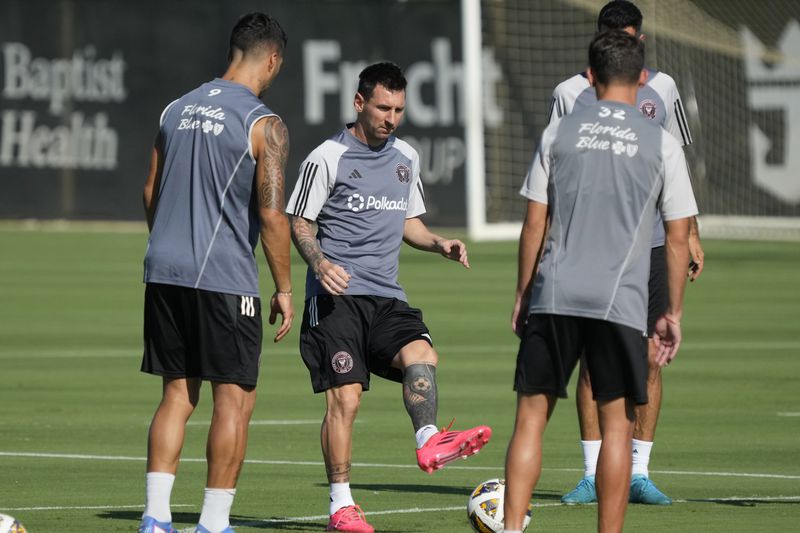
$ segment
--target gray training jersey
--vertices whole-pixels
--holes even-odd
[[[601,101],[554,121],[546,128],[521,194],[530,200],[549,205],[551,224],[532,289],[530,312],[594,318],[621,324],[645,332],[646,326],[650,253],[653,222],[657,210],[666,221],[694,216],[697,210],[682,149],[677,140],[641,114],[636,107],[615,102]]]
[[[164,162],[155,215],[144,263],[144,281],[189,287],[237,295],[258,296],[258,276],[254,250],[260,230],[253,189],[256,162],[250,142],[251,129],[259,119],[273,114],[247,87],[234,82],[215,78],[168,105],[162,114],[160,130],[164,144]]]
[[[372,148],[352,135],[346,127],[314,150],[301,165],[299,177],[287,207],[287,213],[317,222],[317,240],[323,253],[328,260],[343,267],[352,276],[345,294],[381,296],[406,301],[406,296],[398,281],[399,255],[406,218],[417,217],[425,212],[423,191],[420,179],[419,156],[409,144],[392,136],[378,149]],[[306,297],[328,294],[309,267],[306,284]]]
[[[685,146],[692,143],[692,139],[679,93],[673,78],[663,72],[648,70],[647,84],[639,88],[637,95],[637,107],[642,115],[666,129]],[[554,89],[549,116],[551,121],[597,102],[595,89],[590,85],[585,73],[580,73],[562,82]],[[665,234],[661,218],[657,215],[654,223],[652,247],[663,246],[665,241]]]

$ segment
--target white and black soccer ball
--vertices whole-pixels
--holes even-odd
[[[505,485],[505,480],[496,478],[485,481],[477,486],[471,494],[467,506],[468,519],[473,529],[479,533],[501,533],[504,528],[504,517],[503,513]],[[530,523],[532,507],[530,504],[521,529],[525,530]]]
[[[5,514],[0,514],[0,533],[26,533],[26,529],[20,522],[13,517]]]

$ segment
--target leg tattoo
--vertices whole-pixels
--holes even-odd
[[[408,366],[405,370],[403,378],[403,398],[406,409],[410,416],[415,431],[427,425],[435,425],[438,406],[435,372],[436,366],[424,363],[416,363]]]
[[[344,483],[349,482],[350,479],[351,463],[349,462],[331,465],[326,465],[326,472],[329,483]]]

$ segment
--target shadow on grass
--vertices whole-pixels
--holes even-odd
[[[110,510],[96,514],[98,518],[111,520],[130,521],[134,523],[131,530],[140,524],[142,516],[142,510]],[[186,512],[172,512],[173,523],[194,523],[198,518],[200,513],[194,512],[190,513]]]
[[[327,521],[324,517],[317,520],[300,520],[282,517],[259,517],[231,515],[231,525],[235,527],[246,527],[256,529],[279,531],[287,531],[311,533],[325,531]],[[142,511],[126,510],[112,511],[97,513],[98,518],[110,520],[131,522],[131,531],[140,524]],[[190,513],[172,512],[173,524],[195,523],[199,517],[199,513],[195,512]],[[403,533],[405,531],[381,529],[387,533]],[[177,528],[182,532],[187,529]]]
[[[368,491],[405,493],[422,494],[453,495],[467,497],[475,488],[470,486],[464,486],[460,487],[449,485],[409,484],[351,484],[351,489]],[[540,491],[536,490],[533,500],[539,499],[544,500],[560,500],[562,494],[551,491]],[[329,484],[317,483],[317,487],[328,487]]]
[[[327,518],[322,518],[314,521],[308,520],[302,520],[280,517],[265,517],[259,518],[251,517],[235,516],[230,518],[232,526],[237,527],[247,527],[257,529],[280,531],[291,531],[312,533],[326,530]],[[388,529],[381,527],[379,531],[387,533],[425,533],[423,530],[417,531],[405,529],[400,530]],[[371,523],[374,519],[367,518]]]
[[[756,498],[737,498],[705,499],[699,498],[701,499],[686,499],[686,503],[712,503],[731,506],[742,507],[755,507],[761,505],[772,505],[776,504],[783,505],[789,504],[792,505],[796,505],[800,504],[800,500],[792,499],[783,499],[777,498],[773,500],[768,500]]]
[[[304,532],[311,533],[324,531],[328,520],[324,517],[312,520],[301,520],[278,516],[252,516],[232,515],[231,524],[235,527],[245,527],[264,530]],[[456,487],[445,485],[403,484],[355,484],[350,486],[356,490],[422,494],[453,495],[463,496],[465,505],[466,500],[473,487]],[[113,520],[133,522],[131,529],[140,523],[141,511],[135,510],[109,510],[98,514],[98,518]],[[192,524],[199,518],[199,512],[173,512],[173,522],[177,524],[185,523]],[[533,501],[552,500],[559,500],[562,494],[551,491],[538,491],[534,494]],[[699,500],[688,500],[698,502],[727,503],[733,505],[748,505],[748,500]],[[426,533],[422,530],[412,531],[407,529],[399,530],[393,530],[381,528],[382,533]],[[421,499],[418,505],[423,508],[430,500]],[[788,501],[777,501],[769,503],[800,503]],[[318,484],[318,486],[327,486],[327,484]],[[751,502],[753,504],[766,502]]]

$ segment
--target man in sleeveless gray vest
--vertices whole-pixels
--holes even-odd
[[[276,287],[269,301],[271,325],[279,314],[283,316],[274,341],[282,339],[290,329],[294,313],[291,298],[289,227],[284,208],[284,169],[288,152],[288,132],[283,122],[258,99],[279,74],[287,37],[277,21],[263,13],[251,13],[239,19],[230,36],[229,67],[223,76],[202,85],[167,106],[163,112],[144,191],[144,202],[150,234],[145,260],[144,371],[163,377],[163,397],[150,426],[146,483],[146,504],[139,533],[173,532],[169,499],[184,439],[185,425],[198,402],[201,381],[211,381],[214,406],[207,444],[208,473],[204,501],[196,533],[232,533],[229,516],[246,447],[249,422],[255,402],[262,336],[261,310],[255,250],[259,237]]]
[[[512,322],[522,325],[514,387],[517,392],[517,417],[506,460],[505,532],[519,533],[541,470],[542,435],[558,397],[566,397],[566,386],[581,354],[586,356],[603,436],[597,469],[598,527],[599,532],[622,532],[631,475],[631,442],[634,426],[634,405],[647,403],[648,362],[646,324],[652,229],[657,211],[665,222],[667,271],[669,295],[667,308],[655,323],[656,362],[662,366],[673,360],[681,340],[680,320],[689,254],[689,218],[698,213],[682,149],[677,140],[635,108],[637,89],[646,79],[643,42],[617,29],[597,35],[589,47],[589,75],[597,90],[598,102],[561,118],[547,126],[521,193],[529,200],[520,240],[517,294]]]
[[[430,232],[419,217],[425,210],[418,153],[407,143],[392,135],[404,114],[406,80],[399,68],[392,63],[379,63],[362,70],[354,103],[358,118],[314,150],[302,164],[300,176],[288,204],[295,246],[309,266],[306,284],[306,302],[301,331],[301,354],[310,373],[314,392],[326,394],[327,410],[322,426],[321,441],[330,488],[329,530],[368,533],[374,531],[353,499],[349,486],[353,427],[363,390],[368,390],[371,373],[403,384],[403,399],[416,434],[418,466],[429,473],[458,458],[476,453],[489,439],[492,430],[484,425],[464,431],[436,431],[437,393],[435,373],[438,357],[420,311],[409,306],[398,282],[399,253],[403,241],[416,248],[434,252],[469,267],[465,245],[460,240],[443,238]]]

